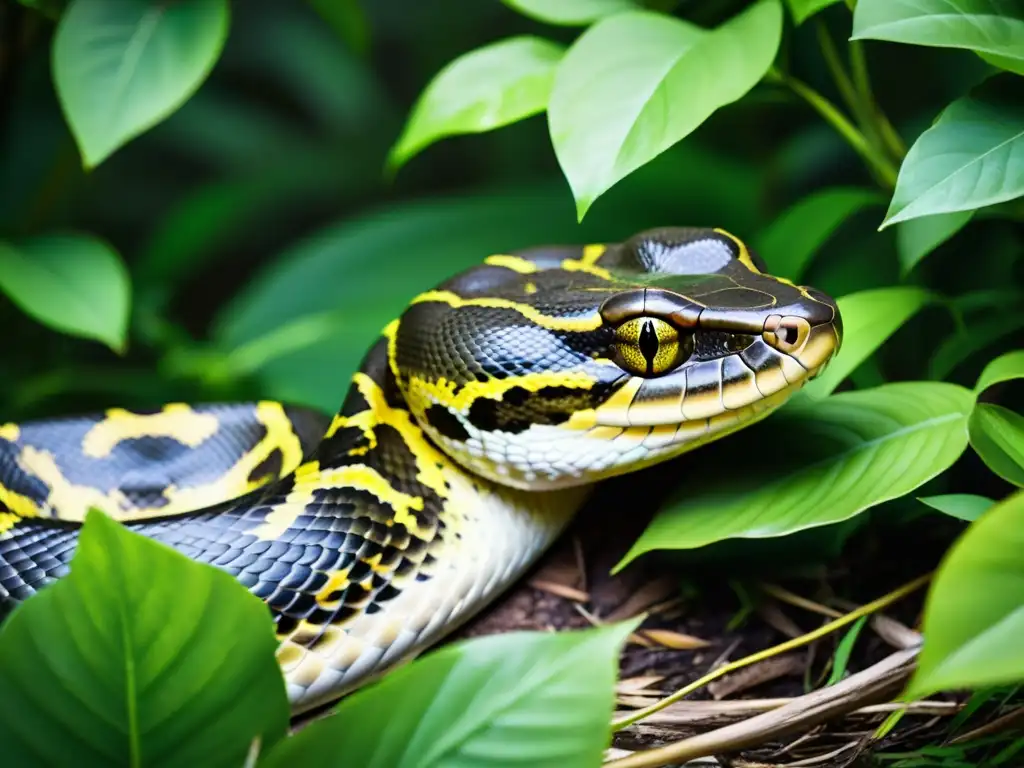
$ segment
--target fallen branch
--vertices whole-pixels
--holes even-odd
[[[797,731],[805,730],[868,705],[885,701],[903,684],[913,671],[919,647],[896,652],[882,661],[831,686],[796,698],[788,704],[740,722],[654,749],[636,752],[629,756],[606,763],[609,768],[653,768],[666,765],[683,764],[696,758],[739,751]]]

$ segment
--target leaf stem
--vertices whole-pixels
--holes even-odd
[[[774,68],[769,71],[768,77],[785,85],[795,94],[803,99],[829,123],[867,163],[882,185],[889,189],[894,189],[897,177],[897,169],[890,160],[876,151],[869,143],[864,135],[835,105],[819,93],[803,82]]]
[[[661,710],[711,682],[729,673],[788,651],[804,646],[856,621],[860,618],[876,612],[900,600],[925,585],[930,579],[932,574],[928,573],[808,633],[717,668],[695,681],[648,707],[635,711],[620,719],[612,722],[613,730],[618,731],[644,718]]]
[[[850,46],[850,58],[854,84],[866,114],[865,118],[873,123],[883,144],[895,160],[901,161],[907,152],[907,148],[903,140],[896,131],[887,117],[877,104],[872,91],[863,45],[861,41],[851,41]]]

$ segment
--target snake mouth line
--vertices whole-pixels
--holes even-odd
[[[787,398],[823,371],[837,352],[836,335],[830,326],[822,326],[806,333],[799,348],[790,352],[760,340],[746,350],[723,357],[686,364],[670,374],[654,378],[632,377],[604,403],[593,410],[574,414],[568,426],[586,429],[592,427],[677,427],[682,430],[694,429],[714,418],[726,419],[758,408],[760,403]]]

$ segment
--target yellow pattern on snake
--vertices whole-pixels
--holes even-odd
[[[66,573],[86,509],[96,506],[137,532],[230,573],[268,605],[279,640],[278,656],[295,714],[332,701],[451,633],[514,582],[558,536],[599,481],[678,456],[768,416],[821,370],[839,349],[842,331],[835,303],[822,293],[770,275],[742,241],[719,229],[668,228],[643,232],[619,244],[540,248],[496,256],[413,299],[368,352],[337,415],[330,421],[316,412],[269,402],[202,406],[170,405],[149,414],[114,409],[100,415],[0,425],[0,613]]]

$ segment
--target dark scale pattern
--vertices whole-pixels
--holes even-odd
[[[410,374],[432,380],[442,377],[459,385],[469,381],[488,381],[539,372],[558,372],[574,369],[594,356],[605,354],[611,341],[611,332],[583,333],[549,330],[535,325],[514,310],[477,307],[454,308],[440,303],[424,303],[413,306],[406,314],[399,330],[399,367]]]
[[[302,621],[321,627],[354,616],[371,605],[381,605],[398,593],[391,581],[394,574],[409,576],[417,573],[441,524],[439,516],[441,500],[417,480],[414,456],[397,431],[387,425],[374,425],[376,447],[363,455],[348,457],[347,450],[369,444],[362,429],[342,430],[312,454],[324,470],[362,463],[374,468],[399,491],[424,498],[424,510],[416,513],[419,533],[428,539],[417,538],[403,524],[394,522],[395,510],[367,491],[326,486],[313,489],[305,503],[287,500],[296,487],[291,475],[241,499],[201,513],[129,523],[130,529],[164,543],[200,562],[212,564],[230,573],[271,607],[280,635],[292,631]],[[65,574],[77,540],[78,526],[50,520],[22,520],[11,532],[0,535],[0,612],[5,612],[47,583]],[[294,520],[273,540],[258,537],[259,526],[269,524],[282,508],[293,510],[300,505]],[[357,414],[366,401],[355,390],[345,403],[350,415]],[[325,594],[333,574],[350,568],[347,581]],[[12,463],[12,447],[0,452],[0,469]],[[380,358],[386,347],[375,346],[374,370],[381,375]],[[322,633],[297,637],[301,643],[316,644]],[[375,572],[368,561],[376,558],[383,573]],[[189,461],[198,460],[203,452],[196,451]]]

